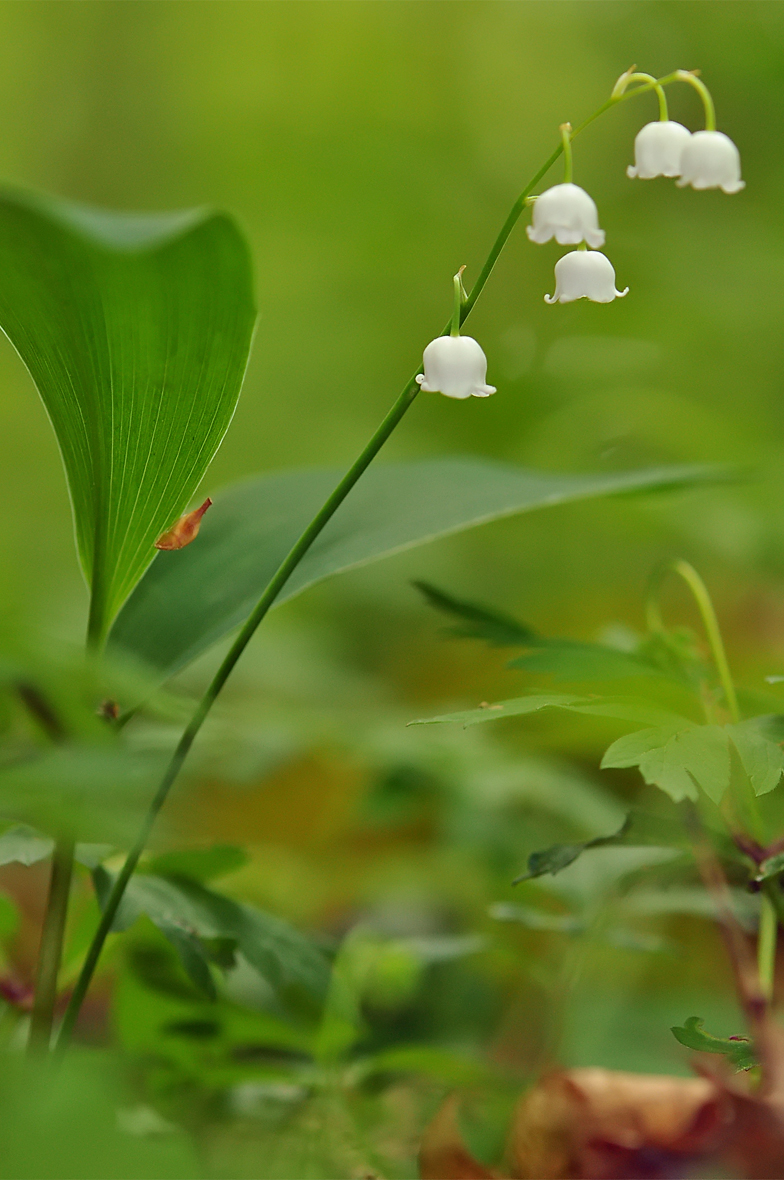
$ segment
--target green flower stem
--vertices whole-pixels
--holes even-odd
[[[716,131],[715,107],[709,90],[697,75],[697,72],[689,71],[677,71],[678,80],[688,83],[698,91],[702,100],[705,112],[705,129],[709,131]]]
[[[761,989],[769,1004],[773,996],[778,918],[777,910],[768,894],[763,892],[760,899],[761,906],[758,935],[757,954],[758,967]]]
[[[27,1051],[32,1055],[44,1055],[48,1053],[51,1041],[54,1013],[57,996],[57,984],[61,960],[74,860],[74,843],[70,840],[58,840],[53,851],[49,890],[38,959],[34,1004],[31,1019]]]
[[[182,735],[144,820],[137,838],[114,884],[65,1013],[57,1043],[58,1050],[63,1050],[69,1043],[76,1019],[126,887],[143,852],[155,821],[198,733],[214,702],[255,631],[298,564],[403,417],[418,393],[417,377],[422,371],[421,366],[404,387],[402,392],[363,451],[298,540],[274,575],[253,611],[240,631]],[[520,194],[506,219],[469,294],[460,302],[459,327],[463,324],[473,309],[532,191],[565,150],[562,141]],[[609,99],[571,133],[573,138],[609,109],[633,95],[676,81],[677,75],[673,74],[657,81],[643,84]],[[452,318],[440,334],[447,335],[452,331]]]
[[[621,97],[632,82],[642,81],[649,82],[656,91],[659,105],[659,121],[667,121],[669,118],[667,101],[664,89],[657,79],[647,73],[637,72],[632,68],[619,78],[613,91],[613,95]]]
[[[451,322],[450,335],[454,338],[460,336],[461,315],[463,302],[465,295],[462,282],[462,274],[465,269],[465,265],[458,270],[453,279],[454,287],[454,298],[452,319]]]
[[[571,143],[572,131],[571,124],[567,122],[561,125],[560,129],[561,133],[564,159],[564,183],[572,183],[573,179],[573,164]]]
[[[682,578],[690,589],[698,607],[708,639],[714,661],[724,692],[726,703],[734,723],[741,719],[736,695],[716,614],[705,584],[695,569],[687,561],[679,560],[661,567],[654,575],[651,581],[646,610],[648,624],[651,630],[661,632],[665,630],[661,616],[658,600],[661,584],[665,576],[671,572]]]

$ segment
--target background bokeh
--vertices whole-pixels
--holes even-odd
[[[467,404],[422,395],[386,449],[386,459],[469,452],[556,471],[602,470],[690,460],[738,464],[742,479],[700,490],[568,507],[496,524],[345,576],[274,613],[237,674],[169,830],[179,839],[250,842],[254,859],[230,887],[305,926],[340,932],[369,911],[393,928],[488,929],[487,905],[513,896],[507,883],[527,852],[576,823],[590,834],[610,829],[621,811],[608,792],[631,792],[633,779],[606,782],[579,816],[580,783],[601,781],[595,769],[604,736],[586,725],[542,722],[471,734],[404,729],[409,718],[514,693],[520,682],[496,652],[448,640],[409,582],[416,576],[514,613],[544,632],[592,639],[610,624],[640,628],[645,578],[662,557],[693,560],[712,588],[737,676],[754,688],[784,669],[784,497],[782,107],[784,6],[776,0],[657,0],[525,2],[138,0],[8,0],[0,6],[0,173],[10,181],[116,209],[155,210],[210,203],[235,213],[249,236],[255,261],[260,319],[240,410],[203,487],[211,495],[232,479],[285,466],[349,464],[450,312],[452,273],[465,262],[470,284],[518,191],[555,145],[560,122],[580,122],[606,98],[617,76],[633,62],[650,73],[699,67],[715,98],[720,125],[740,146],[746,189],[736,197],[626,179],[634,134],[657,111],[654,96],[634,100],[602,118],[575,142],[575,179],[596,198],[624,301],[546,307],[557,248],[531,246],[520,224],[471,320],[499,394]],[[6,342],[0,351],[0,606],[8,626],[78,640],[87,599],[74,554],[67,492],[53,436],[30,381]],[[732,1021],[731,989],[708,924],[683,918],[696,956],[678,964],[616,948],[597,957],[567,1012],[562,1052],[568,1060],[635,1068],[687,1069],[667,1026],[698,1011]],[[527,1058],[537,1006],[536,943],[510,937],[489,965],[445,975],[410,1020],[429,1036],[493,1044],[499,1060]],[[702,107],[691,88],[670,89],[671,115],[697,129]],[[686,598],[672,588],[672,618],[691,618]],[[182,682],[197,688],[216,659],[214,653]],[[401,1033],[391,1016],[384,1037]]]

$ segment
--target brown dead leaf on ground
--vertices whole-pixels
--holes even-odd
[[[777,1099],[744,1092],[742,1083],[730,1078],[707,1076],[692,1078],[633,1074],[594,1068],[552,1072],[522,1097],[513,1114],[504,1171],[495,1173],[473,1158],[461,1138],[458,1119],[459,1097],[449,1097],[425,1132],[420,1155],[421,1180],[490,1180],[502,1176],[509,1180],[660,1180],[729,1175],[750,1180],[776,1180],[784,1175],[784,1110]]]

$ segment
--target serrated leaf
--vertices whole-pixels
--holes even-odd
[[[729,786],[730,778],[730,761],[728,735],[724,728],[714,725],[693,726],[675,731],[667,726],[648,729],[624,736],[612,744],[606,752],[601,763],[602,768],[620,768],[638,766],[646,782],[661,787],[676,803],[685,798],[697,799],[697,785],[702,788],[711,800],[718,804]]]
[[[673,730],[690,724],[688,720],[648,702],[631,698],[599,698],[560,693],[534,693],[527,696],[481,706],[477,709],[461,711],[429,718],[415,720],[407,724],[461,723],[464,727],[513,716],[525,715],[546,708],[560,708],[590,716],[602,716],[635,723],[645,723],[670,726]]]
[[[784,772],[784,751],[778,743],[771,740],[759,729],[756,718],[731,725],[725,727],[739,754],[743,767],[751,782],[754,792],[758,796],[769,793],[778,785]]]
[[[132,653],[166,676],[187,664],[247,617],[277,568],[341,477],[342,471],[309,470],[273,474],[217,492],[214,505],[204,519],[198,542],[177,553],[160,553],[116,619],[109,643]],[[652,490],[726,478],[726,470],[696,466],[593,475],[561,475],[527,470],[496,462],[466,458],[449,458],[371,467],[313,544],[276,600],[278,605],[328,576],[493,520],[554,505],[602,496]]]
[[[95,632],[100,635],[154,556],[153,542],[183,513],[232,419],[246,363],[255,316],[248,251],[232,220],[202,209],[166,214],[120,214],[8,189],[0,193],[0,324],[29,371],[49,414],[62,454],[71,496],[80,559],[96,605]]]
[[[693,1016],[686,1020],[684,1026],[675,1026],[671,1030],[676,1039],[683,1045],[696,1051],[706,1052],[723,1055],[737,1071],[752,1069],[758,1062],[753,1045],[747,1037],[719,1038],[704,1031],[704,1020]]]
[[[535,639],[535,633],[529,628],[507,615],[482,605],[457,599],[424,581],[414,581],[413,585],[423,594],[430,605],[441,612],[463,620],[462,624],[448,629],[449,633],[459,637],[484,639],[490,646],[499,647],[524,645]]]
[[[113,930],[127,929],[142,912],[170,938],[170,927],[177,927],[203,940],[231,939],[245,958],[276,988],[289,984],[296,984],[321,997],[326,989],[329,973],[325,959],[313,942],[282,920],[210,890],[194,881],[168,879],[139,872],[130,881],[118,911]],[[93,876],[99,903],[103,907],[115,878],[101,867]]]
[[[574,844],[556,844],[547,849],[530,854],[527,864],[527,871],[513,880],[512,885],[548,874],[555,875],[572,863],[587,849],[618,843],[628,832],[631,818],[627,816],[621,828],[616,832],[604,837],[596,837],[587,841]]]

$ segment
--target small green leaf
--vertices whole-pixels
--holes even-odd
[[[248,251],[238,229],[228,217],[203,210],[151,215],[113,213],[39,195],[4,189],[0,195],[0,324],[31,374],[50,417],[61,450],[71,495],[79,554],[94,600],[93,631],[99,636],[155,555],[154,542],[185,511],[232,419],[245,367],[255,318]]]
[[[590,840],[575,844],[558,844],[539,852],[532,853],[528,858],[527,871],[513,880],[512,885],[548,874],[555,875],[572,863],[587,849],[618,843],[629,830],[631,818],[627,816],[621,828],[616,832],[604,837],[596,837]]]
[[[130,881],[118,911],[113,930],[127,929],[140,914],[145,914],[172,942],[171,927],[196,935],[206,948],[213,939],[232,940],[243,955],[275,988],[294,983],[320,997],[326,989],[329,974],[325,959],[314,943],[286,922],[210,890],[199,883],[182,878],[175,880],[138,872]],[[100,868],[92,874],[99,903],[103,907],[114,879],[105,869]],[[191,958],[182,962],[189,974],[199,970]],[[195,948],[177,944],[178,952],[191,956]],[[226,953],[226,942],[218,953]]]
[[[209,966],[209,955],[200,938],[193,932],[179,925],[161,920],[155,924],[175,948],[183,968],[194,986],[209,999],[214,1001],[217,997],[215,985]]]
[[[25,825],[20,824],[8,828],[0,837],[0,866],[14,862],[29,866],[49,857],[54,847],[54,841],[41,835],[33,829]]]
[[[524,928],[540,931],[574,934],[584,933],[587,928],[586,922],[581,918],[568,914],[558,914],[550,913],[530,907],[504,903],[497,903],[490,906],[488,910],[489,916],[498,921],[521,924]],[[530,879],[527,875],[517,880]]]
[[[425,581],[414,581],[413,585],[420,590],[432,607],[462,620],[463,624],[448,629],[449,633],[459,637],[484,639],[490,646],[499,647],[527,645],[535,639],[535,633],[509,616],[485,606],[456,599]]]
[[[112,629],[110,644],[133,654],[166,677],[185,665],[245,620],[281,562],[342,476],[343,471],[308,470],[272,474],[224,490],[204,519],[198,541],[180,552],[160,554],[126,603]],[[328,576],[489,521],[550,506],[602,496],[647,491],[726,478],[726,470],[696,466],[593,475],[563,475],[527,470],[496,462],[466,458],[447,458],[371,467],[315,541],[276,600],[278,605]]]
[[[723,1055],[737,1071],[749,1070],[758,1064],[753,1044],[745,1037],[718,1038],[704,1031],[704,1021],[697,1017],[689,1017],[683,1027],[675,1026],[671,1030],[676,1039],[684,1046],[693,1050]]]
[[[769,739],[759,728],[757,717],[753,719],[725,727],[738,752],[745,771],[751,782],[755,795],[759,796],[770,792],[778,785],[784,772],[784,751],[778,743]]]
[[[784,850],[768,858],[760,865],[758,874],[755,878],[756,881],[761,881],[778,876],[784,872]]]

